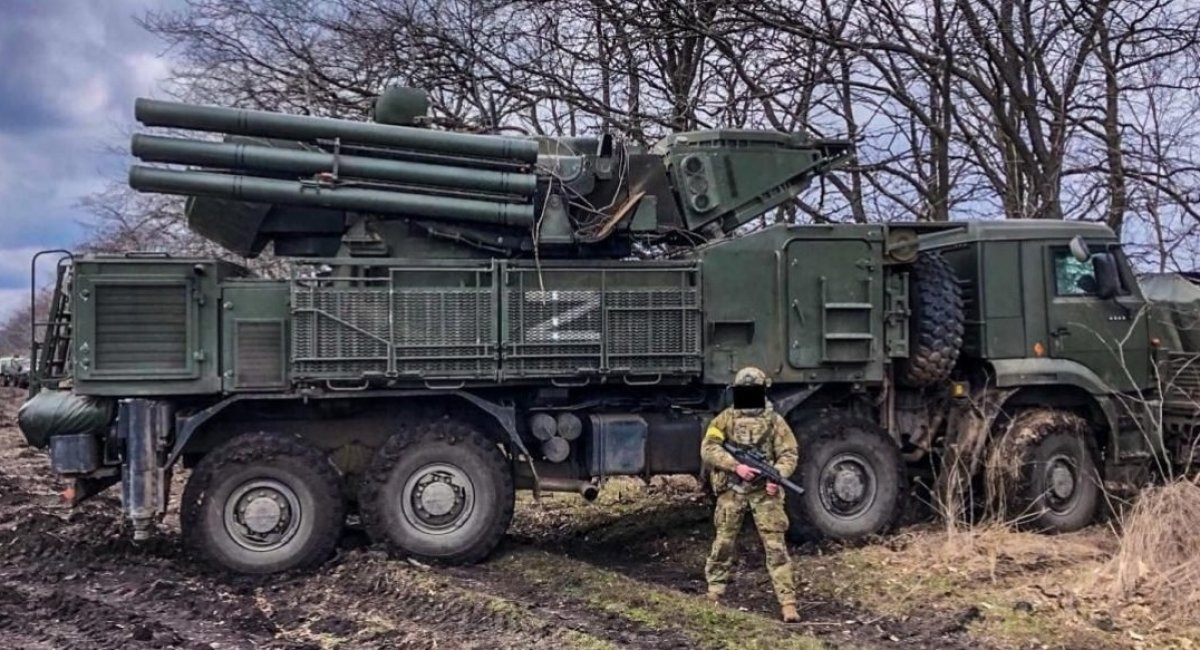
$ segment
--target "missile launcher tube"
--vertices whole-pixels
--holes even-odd
[[[244,144],[212,142],[135,134],[132,143],[132,155],[144,161],[244,170],[291,173],[308,175],[332,171],[336,165],[339,175],[367,179],[374,179],[421,185],[512,194],[527,198],[535,193],[537,180],[535,174],[527,174],[429,164],[356,156],[335,155],[327,152]]]
[[[319,117],[291,115],[244,109],[190,105],[184,103],[138,98],[135,107],[135,118],[144,125],[241,135],[307,141],[319,139],[339,139],[349,142],[499,160],[513,160],[531,164],[537,161],[538,144],[531,139],[437,131],[418,128]]]
[[[512,227],[531,228],[534,222],[534,205],[493,202],[474,199],[435,196],[347,186],[327,186],[241,175],[194,171],[182,171],[139,166],[132,166],[128,182],[132,188],[139,191],[192,196],[201,196],[286,205],[319,207],[445,220],[470,222]]]

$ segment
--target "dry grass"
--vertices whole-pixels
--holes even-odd
[[[969,528],[951,529],[941,535],[931,535],[919,538],[906,550],[936,567],[952,567],[961,572],[995,581],[1007,573],[1043,570],[1054,567],[1077,565],[1108,557],[1112,538],[1103,531],[1089,531],[1080,534],[1051,537],[1042,534],[1015,530],[1007,523],[993,523]]]
[[[840,557],[872,572],[863,586],[865,592],[887,593],[886,598],[897,607],[895,613],[905,613],[909,605],[919,609],[927,604],[923,587],[939,590],[952,601],[979,597],[982,592],[999,593],[1013,588],[1036,587],[1052,583],[1061,588],[1066,575],[1080,570],[1094,570],[1111,557],[1116,542],[1110,532],[1100,529],[1053,537],[1029,532],[1021,532],[1000,524],[947,529],[931,526],[914,528],[889,540],[884,544],[844,550]]]
[[[1102,573],[1101,587],[1106,587],[1109,594],[1125,602],[1138,602],[1148,605],[1165,617],[1200,618],[1200,485],[1190,480],[1179,480],[1163,486],[1147,489],[1142,493],[1124,521],[1118,551]]]
[[[847,549],[819,560],[818,571],[808,571],[818,591],[859,602],[868,609],[897,616],[926,615],[938,610],[953,618],[968,610],[978,613],[967,626],[972,636],[1002,648],[1046,647],[1135,648],[1200,648],[1200,577],[1200,483],[1181,481],[1144,491],[1118,528],[1098,526],[1074,533],[1053,536],[1021,531],[1000,523],[975,526],[933,524],[911,528],[881,544]]]
[[[914,527],[880,544],[844,550],[823,559],[820,571],[799,572],[812,578],[817,591],[858,603],[866,609],[896,617],[930,617],[943,619],[950,629],[960,620],[971,636],[999,648],[1052,647],[1090,647],[1096,649],[1132,647],[1126,638],[1129,628],[1098,629],[1092,615],[1095,608],[1080,598],[1078,585],[1086,584],[1113,554],[1117,543],[1111,531],[1099,528],[1053,537],[1015,530],[1000,524],[949,528],[933,525]]]

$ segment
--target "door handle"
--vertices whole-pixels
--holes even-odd
[[[803,312],[801,309],[799,301],[794,298],[791,302],[791,308],[795,313],[801,325],[805,325],[805,320]]]
[[[1050,332],[1051,337],[1058,338],[1068,336],[1070,335],[1070,330],[1065,326],[1061,326]]]

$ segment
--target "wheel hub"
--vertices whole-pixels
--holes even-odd
[[[857,517],[870,508],[875,500],[876,475],[873,469],[865,459],[855,453],[845,453],[835,457],[826,464],[820,476],[820,496],[823,505],[828,512],[836,516],[848,518]]]
[[[472,514],[475,494],[473,483],[462,469],[447,463],[435,463],[422,468],[413,474],[405,484],[401,505],[402,514],[413,526],[429,534],[443,534],[459,529]]]
[[[1050,499],[1057,504],[1068,502],[1075,493],[1076,485],[1075,473],[1068,461],[1062,458],[1054,458],[1048,466],[1048,489]]]
[[[300,502],[295,492],[288,485],[273,479],[260,479],[245,483],[233,491],[226,500],[224,511],[224,520],[227,533],[239,545],[250,550],[265,551],[277,549],[290,541],[298,530],[301,517]]]
[[[242,518],[247,528],[254,533],[263,534],[275,529],[285,518],[285,510],[286,506],[281,503],[282,499],[277,495],[271,496],[258,496],[254,498],[246,505],[242,514]]]
[[[866,487],[865,478],[860,468],[856,466],[843,466],[836,471],[833,484],[834,494],[840,501],[852,503],[862,499]]]
[[[458,491],[448,483],[441,481],[432,482],[420,492],[421,508],[432,516],[443,516],[451,512],[460,502]]]

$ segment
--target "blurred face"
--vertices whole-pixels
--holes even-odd
[[[735,409],[760,409],[765,408],[766,397],[765,396],[765,388],[761,386],[735,386],[732,388],[733,396],[733,404]]]

